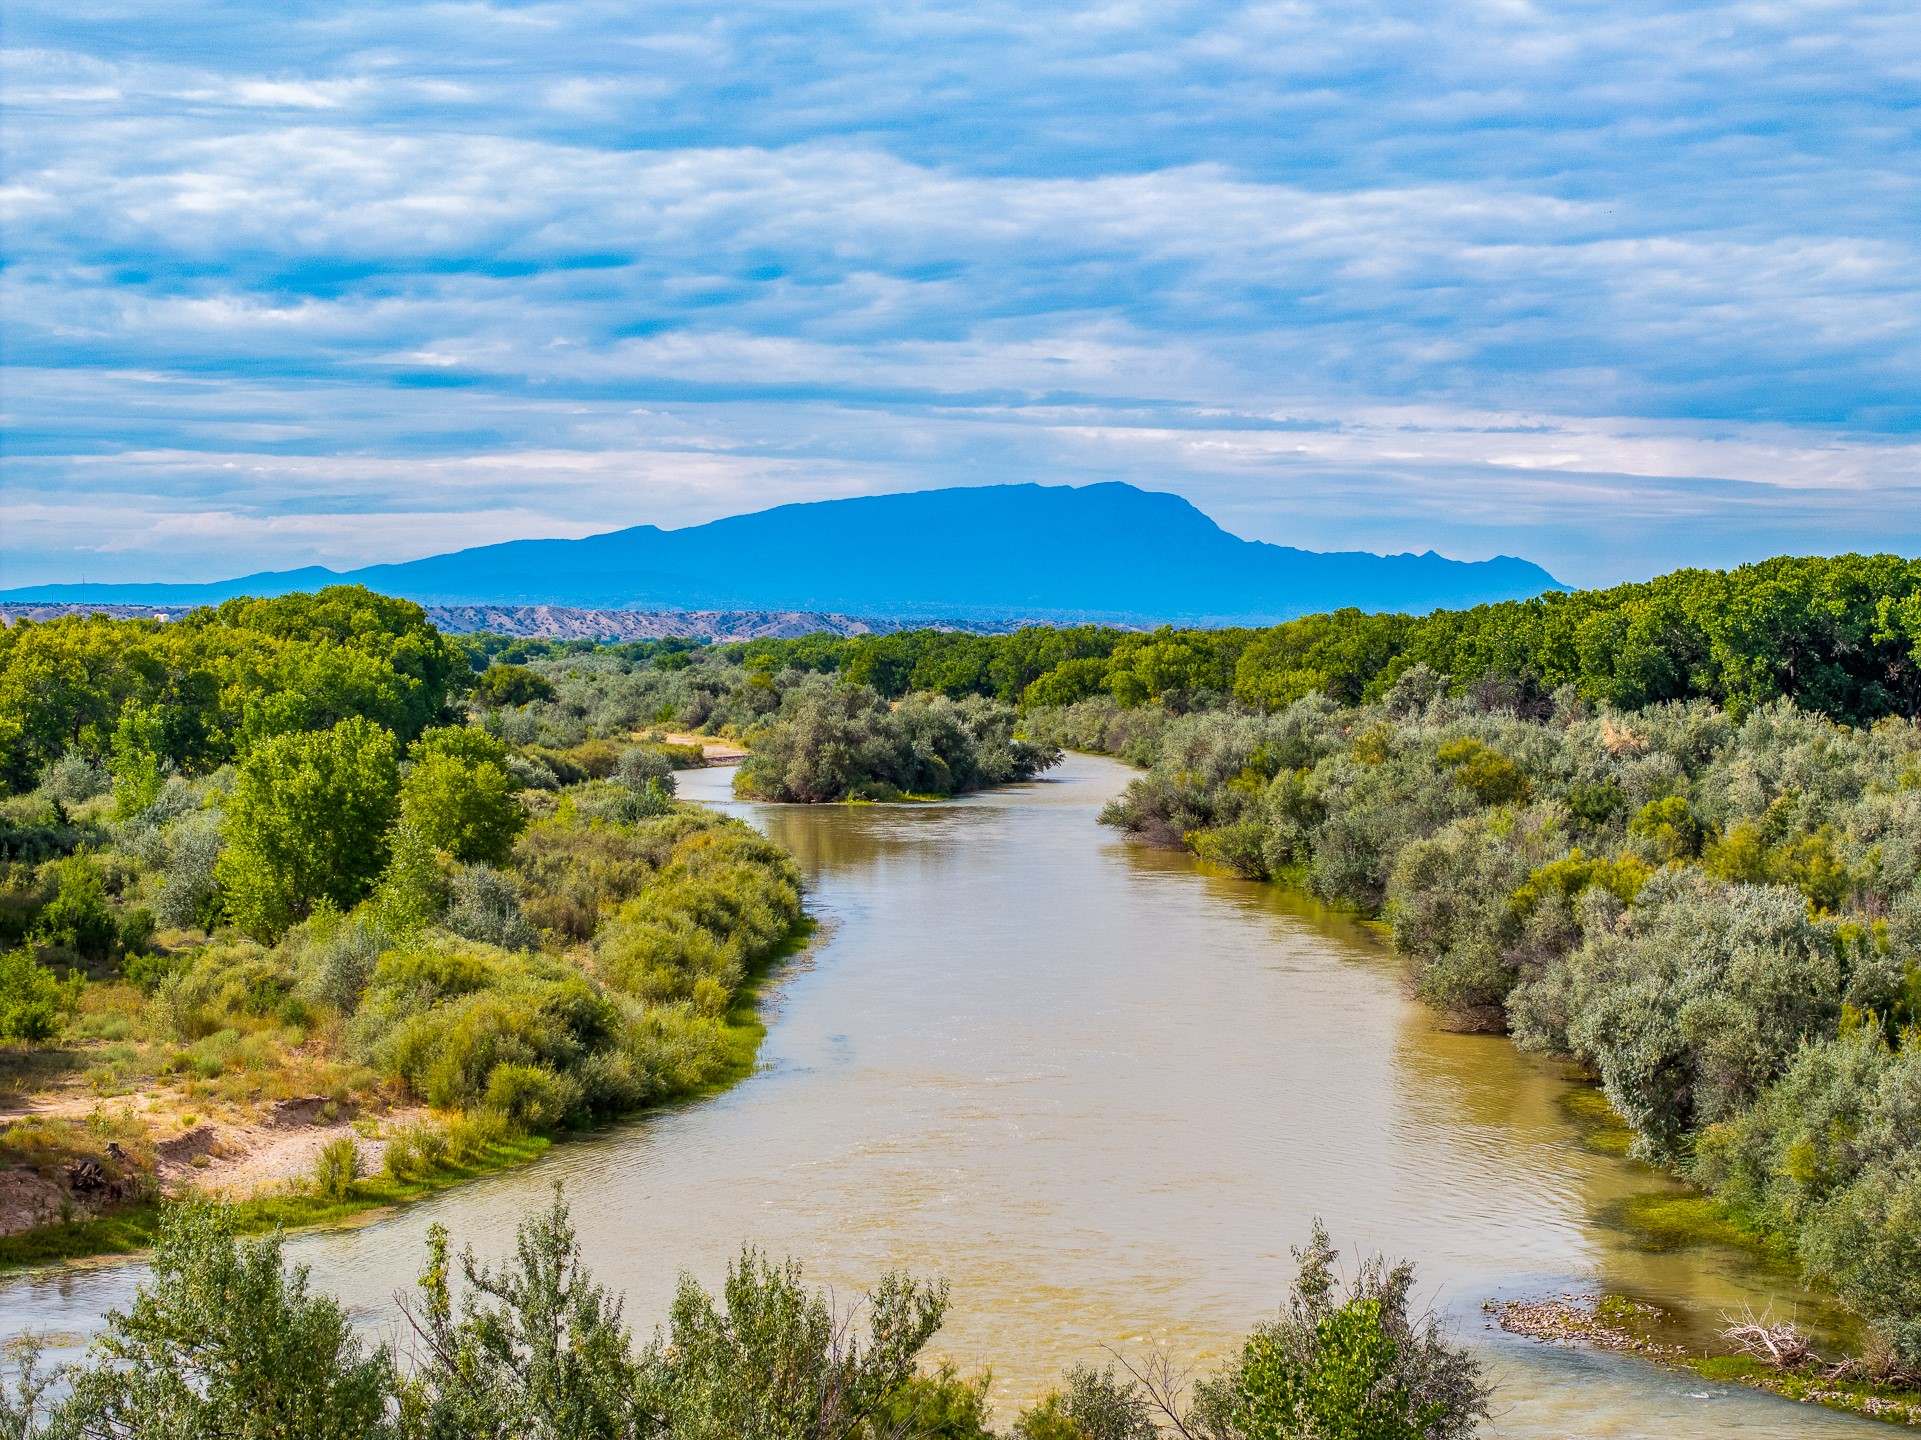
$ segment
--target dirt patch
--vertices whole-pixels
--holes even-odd
[[[684,746],[698,746],[709,763],[729,764],[744,759],[749,752],[737,744],[689,733],[668,733],[662,737],[668,744]]]
[[[69,1214],[80,1213],[85,1208],[77,1204],[62,1185],[43,1176],[33,1167],[23,1165],[0,1171],[0,1235],[11,1235],[61,1221],[64,1210]]]
[[[344,1123],[352,1120],[357,1112],[355,1106],[343,1105],[324,1095],[311,1095],[283,1100],[274,1104],[265,1122],[268,1128],[287,1129]]]

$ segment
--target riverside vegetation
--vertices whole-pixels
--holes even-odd
[[[1629,1126],[1636,1152],[1710,1187],[1737,1222],[1789,1250],[1873,1324],[1863,1370],[1899,1379],[1921,1367],[1921,1075],[1917,1065],[1921,768],[1921,565],[1891,557],[1844,557],[1675,574],[1641,585],[1416,617],[1337,612],[1262,630],[1031,629],[999,637],[923,632],[705,646],[675,640],[615,646],[465,636],[442,644],[471,665],[474,732],[497,741],[520,786],[577,806],[609,791],[581,763],[643,727],[676,726],[745,738],[766,753],[753,792],[813,799],[939,791],[899,748],[916,730],[881,717],[945,713],[968,743],[938,751],[949,790],[1021,775],[995,766],[1065,745],[1126,756],[1146,772],[1107,816],[1111,823],[1253,877],[1281,879],[1385,920],[1410,960],[1419,991],[1457,1025],[1508,1030],[1520,1044],[1580,1060]],[[71,733],[122,775],[146,774],[137,723]],[[45,743],[16,769],[46,800],[68,750]],[[218,734],[239,753],[249,734],[244,705]],[[0,728],[17,712],[25,686],[0,687]],[[996,764],[967,766],[984,735]]]
[[[1034,627],[1001,637],[923,631],[594,655],[595,666],[646,664],[653,673],[600,686],[595,704],[625,687],[683,721],[752,726],[824,674],[892,700],[934,694],[1019,706],[1026,740],[1122,755],[1147,772],[1109,813],[1110,823],[1251,877],[1279,879],[1386,921],[1423,995],[1457,1026],[1505,1030],[1525,1047],[1579,1060],[1629,1127],[1634,1151],[1707,1187],[1738,1224],[1788,1250],[1873,1323],[1865,1370],[1913,1379],[1921,1352],[1921,988],[1921,563],[1850,555],[1674,574],[1641,584],[1417,617],[1338,612],[1256,631]],[[506,641],[532,667],[581,664],[556,648]]]
[[[800,1266],[746,1250],[729,1269],[719,1301],[684,1274],[665,1328],[636,1350],[617,1299],[587,1273],[559,1191],[549,1209],[521,1224],[513,1258],[497,1268],[452,1252],[446,1231],[433,1226],[419,1283],[408,1305],[407,1364],[388,1345],[367,1346],[336,1301],[310,1290],[305,1271],[282,1262],[279,1235],[237,1241],[230,1213],[204,1206],[173,1208],[163,1219],[151,1277],[127,1311],[112,1313],[87,1362],[43,1374],[29,1345],[11,1394],[0,1396],[0,1435],[16,1440],[119,1436],[181,1440],[381,1440],[494,1437],[509,1440],[990,1440],[986,1384],[922,1360],[947,1311],[947,1285],[893,1272],[848,1311],[806,1286]],[[1012,1440],[1275,1440],[1303,1436],[1373,1440],[1459,1440],[1488,1417],[1490,1392],[1478,1362],[1454,1345],[1431,1317],[1411,1313],[1412,1267],[1368,1260],[1348,1286],[1338,1282],[1335,1253],[1317,1224],[1286,1307],[1256,1330],[1226,1367],[1189,1388],[1169,1367],[1151,1362],[1069,1370],[1063,1386],[1014,1419]]]
[[[672,769],[699,753],[613,739],[529,752],[468,719],[494,712],[461,654],[410,604],[344,588],[270,601],[237,601],[169,623],[76,618],[0,632],[0,772],[20,792],[0,803],[0,1068],[16,1110],[0,1134],[6,1183],[0,1258],[28,1259],[143,1243],[153,1235],[155,1191],[196,1183],[264,1194],[241,1213],[251,1223],[334,1214],[532,1153],[552,1132],[697,1091],[748,1068],[760,1032],[750,1004],[753,976],[801,932],[800,882],[790,857],[746,826],[674,801]]]

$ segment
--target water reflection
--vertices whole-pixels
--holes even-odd
[[[589,1260],[644,1330],[663,1314],[679,1265],[713,1285],[742,1240],[803,1256],[814,1276],[847,1295],[893,1264],[950,1277],[956,1305],[942,1344],[964,1367],[992,1365],[1004,1416],[1070,1362],[1160,1344],[1186,1359],[1217,1359],[1284,1293],[1293,1245],[1319,1213],[1344,1245],[1419,1256],[1431,1294],[1489,1347],[1504,1380],[1500,1434],[1522,1436],[1820,1435],[1868,1424],[1668,1374],[1616,1357],[1544,1349],[1481,1330],[1482,1298],[1601,1281],[1711,1319],[1715,1308],[1780,1284],[1734,1255],[1646,1256],[1594,1220],[1612,1200],[1650,1183],[1641,1169],[1583,1149],[1558,1104],[1560,1076],[1495,1039],[1438,1034],[1404,995],[1394,960],[1363,929],[1274,889],[1198,873],[1186,858],[1134,848],[1092,822],[1126,770],[1078,756],[1042,783],[939,807],[737,807],[802,857],[825,938],[776,988],[762,1070],[728,1094],[559,1147],[538,1167],[481,1181],[359,1230],[300,1237],[290,1248],[372,1326],[391,1324],[393,1291],[411,1280],[431,1220],[494,1252],[555,1179],[566,1181]],[[81,1330],[132,1282],[132,1266],[0,1289],[0,1329],[35,1323]],[[727,771],[686,776],[682,793],[726,804]]]

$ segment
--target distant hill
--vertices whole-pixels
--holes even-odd
[[[1105,482],[1078,488],[1019,485],[956,488],[789,505],[677,530],[641,526],[575,540],[522,540],[341,573],[319,568],[262,573],[208,585],[55,585],[0,592],[0,603],[79,602],[190,606],[242,595],[272,595],[346,581],[435,606],[544,605],[599,609],[826,612],[902,621],[947,620],[987,623],[1039,620],[1218,623],[1269,622],[1340,607],[1416,612],[1524,597],[1562,587],[1545,569],[1514,557],[1462,563],[1434,554],[1323,553],[1242,540],[1178,496]]]
[[[785,611],[653,611],[618,609],[592,609],[539,605],[426,606],[429,618],[443,633],[485,632],[501,635],[550,639],[584,639],[619,642],[673,637],[725,641],[794,637],[822,633],[846,636],[887,633],[900,629],[900,622],[815,612]],[[67,601],[55,603],[0,604],[0,627],[22,618],[40,622],[74,614],[104,613],[114,618],[176,619],[191,613],[191,608]]]

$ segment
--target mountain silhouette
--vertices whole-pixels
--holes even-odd
[[[583,538],[514,541],[344,572],[312,567],[201,585],[135,584],[44,585],[0,592],[4,602],[126,603],[181,607],[351,582],[428,604],[542,604],[600,608],[823,611],[888,618],[985,622],[1086,619],[1124,622],[1254,623],[1344,607],[1413,612],[1524,597],[1563,587],[1540,566],[1508,556],[1466,563],[1427,553],[1316,552],[1240,539],[1176,495],[1111,482],[1078,487],[1029,484],[954,488],[787,505],[672,531],[646,525]]]

